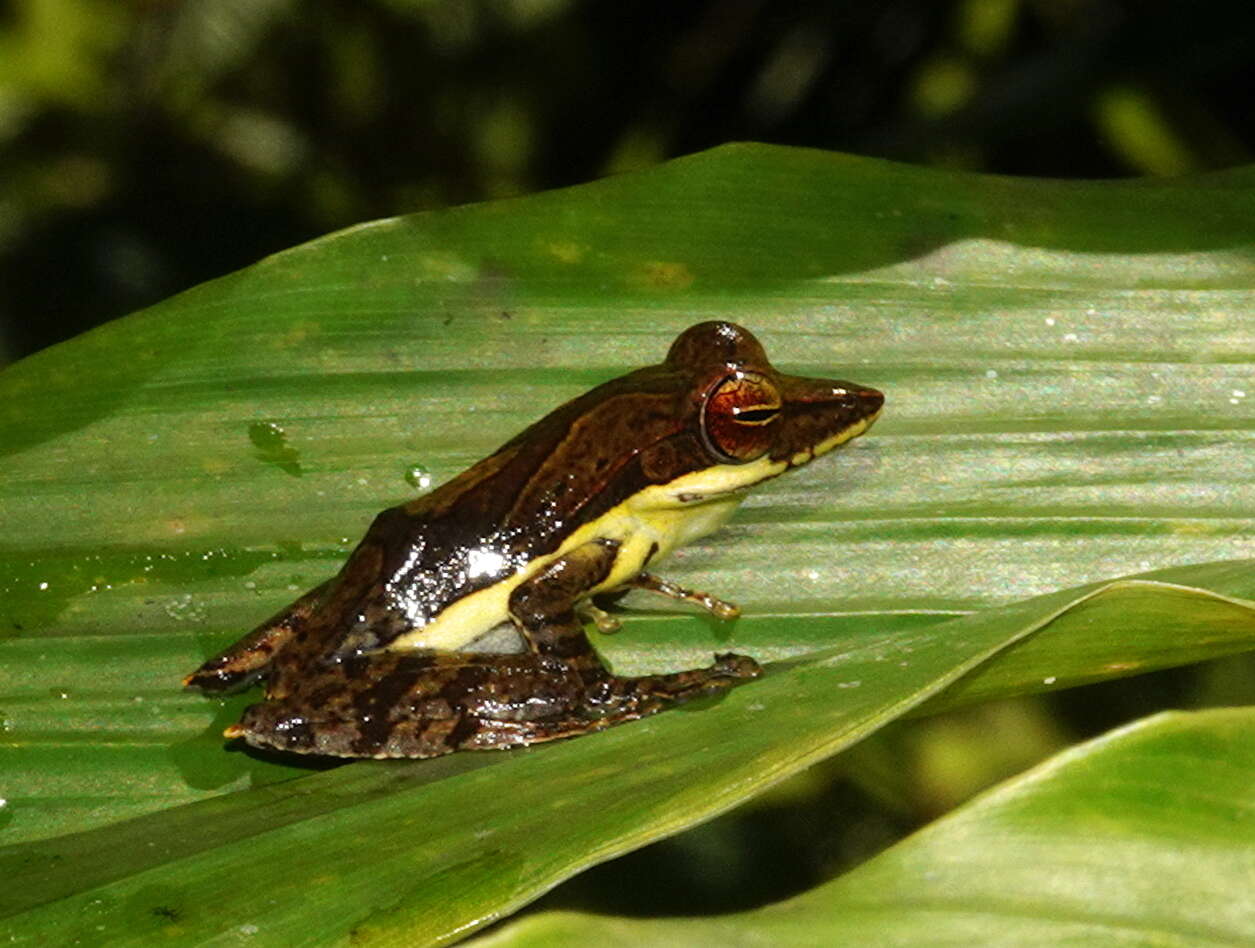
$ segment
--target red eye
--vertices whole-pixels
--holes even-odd
[[[750,372],[736,372],[725,377],[711,389],[701,412],[701,429],[706,446],[718,458],[728,463],[742,463],[756,459],[767,451],[772,442],[774,422],[781,410],[781,398],[776,388],[765,376]]]

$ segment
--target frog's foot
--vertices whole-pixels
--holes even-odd
[[[222,652],[206,661],[197,669],[183,678],[183,685],[209,692],[220,692],[241,688],[266,675],[276,653],[289,641],[322,599],[332,582],[328,580],[308,592]]]
[[[245,654],[234,654],[224,653],[208,660],[181,680],[184,688],[196,688],[206,692],[226,692],[247,687],[264,676],[270,656],[256,651]]]
[[[601,634],[611,634],[620,631],[622,624],[618,619],[603,609],[591,602],[585,602],[578,605],[576,609],[578,619],[583,623],[593,623]]]
[[[670,598],[696,604],[723,621],[737,618],[741,614],[738,606],[705,593],[688,589],[649,573],[641,572],[628,582],[628,586],[656,593]]]
[[[293,634],[294,626],[288,621],[272,621],[264,624],[219,654],[207,660],[193,672],[183,678],[183,685],[207,692],[223,692],[241,689],[253,683],[267,674],[274,656]]]
[[[717,656],[714,663],[708,667],[667,674],[631,678],[612,676],[595,686],[590,697],[595,707],[604,707],[606,716],[620,720],[631,720],[694,699],[718,693],[761,675],[763,670],[753,658],[726,652]]]

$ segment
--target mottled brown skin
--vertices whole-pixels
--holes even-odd
[[[611,573],[620,544],[608,537],[579,545],[518,585],[509,597],[509,616],[529,649],[520,655],[387,649],[397,637],[438,617],[450,605],[511,575],[558,549],[570,534],[647,488],[722,464],[737,464],[759,458],[793,460],[837,433],[876,416],[884,399],[880,393],[855,384],[784,376],[769,365],[758,341],[743,328],[717,321],[694,326],[677,338],[664,363],[615,379],[556,409],[481,462],[425,496],[380,514],[340,572],[188,676],[184,683],[208,691],[223,691],[264,677],[266,701],[252,706],[227,734],[259,747],[343,757],[431,757],[461,749],[503,748],[586,733],[639,718],[698,696],[716,693],[761,673],[748,656],[721,655],[707,668],[635,678],[616,677],[600,662],[576,614],[582,603]],[[699,603],[723,619],[736,615],[735,607],[641,572],[615,591],[638,587]],[[471,550],[496,552],[501,568],[476,575],[467,562]]]

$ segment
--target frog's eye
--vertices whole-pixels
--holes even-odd
[[[753,460],[764,454],[772,443],[773,423],[779,416],[782,404],[779,392],[768,378],[758,373],[739,371],[724,377],[710,390],[701,412],[701,430],[706,447],[719,459],[727,463],[741,463]]]

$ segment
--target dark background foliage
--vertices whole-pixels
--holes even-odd
[[[304,240],[360,221],[573,184],[736,140],[759,140],[1013,175],[1107,177],[1204,171],[1249,162],[1255,149],[1249,90],[1255,87],[1255,3],[1156,3],[1139,0],[795,0],[645,0],[635,3],[558,0],[307,0],[0,0],[0,365]],[[991,782],[1074,740],[1154,709],[1240,692],[1251,666],[1227,664],[1202,674],[1166,673],[896,728],[739,813],[586,874],[556,892],[548,904],[589,904],[610,910],[694,913],[770,901],[850,865]]]
[[[0,357],[15,358],[296,243],[362,220],[577,183],[734,140],[760,140],[1018,175],[1101,177],[1182,173],[1245,163],[1255,148],[1248,92],[1255,84],[1255,6],[1243,2],[1183,4],[1117,0],[900,0],[861,2],[730,0],[615,2],[427,0],[308,0],[196,0],[119,3],[102,0],[3,0],[0,17]]]

